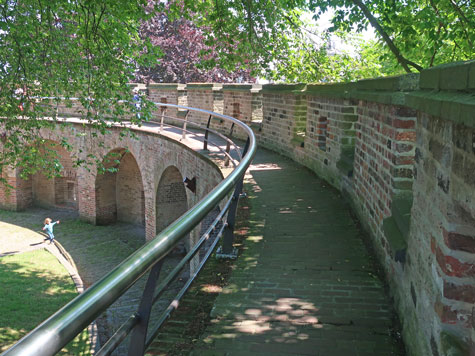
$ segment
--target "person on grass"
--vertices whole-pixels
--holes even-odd
[[[52,244],[54,241],[53,226],[60,223],[60,221],[52,222],[52,219],[50,218],[46,218],[44,222],[45,226],[41,229],[46,232],[49,238],[49,240]]]

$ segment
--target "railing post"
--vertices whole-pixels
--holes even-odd
[[[190,111],[188,110],[186,113],[184,121],[182,136],[183,141],[185,138],[186,140],[186,131],[188,115]]]
[[[161,115],[160,128],[159,132],[162,132],[163,130],[164,122],[164,118],[166,110],[166,108],[165,107],[161,107]]]
[[[204,142],[203,150],[207,150],[208,143],[209,131],[210,124],[212,116],[213,115],[209,115],[209,116],[205,133]]]
[[[222,248],[218,249],[216,256],[219,258],[237,258],[237,251],[233,248],[234,236],[234,231],[236,214],[237,208],[243,185],[244,173],[236,185],[235,189],[233,193],[232,202],[228,212],[226,226],[224,232],[223,243]],[[243,157],[245,156],[249,147],[250,141],[248,137],[245,147],[243,151]]]
[[[139,317],[139,321],[137,325],[133,330],[130,341],[128,356],[143,356],[145,351],[145,345],[150,315],[153,304],[154,293],[163,262],[160,261],[151,269],[137,313]]]
[[[229,166],[230,160],[228,156],[229,155],[226,155],[224,164],[226,168],[227,167]],[[229,139],[233,138],[232,137],[234,126],[235,125],[233,122],[230,130]],[[227,141],[226,149],[226,153],[229,154],[230,150],[230,141]]]

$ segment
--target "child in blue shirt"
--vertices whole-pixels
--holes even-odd
[[[54,240],[53,227],[55,224],[59,224],[60,222],[59,220],[53,223],[51,218],[46,218],[44,222],[45,225],[42,230],[47,232],[46,233],[48,234],[50,242],[52,243]]]

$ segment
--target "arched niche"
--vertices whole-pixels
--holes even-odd
[[[186,196],[185,186],[183,182],[183,178],[179,170],[174,166],[170,166],[166,168],[161,177],[157,188],[156,199],[156,230],[157,234],[160,232],[188,210],[187,195]]]
[[[95,187],[96,195],[96,224],[103,225],[114,223],[120,221],[142,226],[145,224],[145,205],[144,190],[141,173],[136,160],[132,154],[123,148],[110,151],[104,158],[103,164],[106,171],[103,173],[98,173],[96,177]]]
[[[48,154],[48,151],[55,151],[60,167],[59,174],[53,177],[48,177],[46,171],[39,171],[31,177],[31,184],[32,200],[34,205],[50,207],[52,206],[59,207],[67,207],[77,209],[78,206],[77,171],[73,166],[73,162],[70,153],[58,143],[53,141],[48,141],[40,148],[41,154]]]

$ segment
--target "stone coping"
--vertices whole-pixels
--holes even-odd
[[[450,63],[423,70],[420,76],[420,89],[439,90],[475,91],[475,60],[471,60],[464,62],[458,62]]]
[[[305,89],[307,84],[303,83],[298,83],[296,84],[266,84],[262,85],[262,92],[265,93],[276,93],[280,92],[281,93],[285,93],[304,94]]]
[[[191,90],[212,90],[216,87],[217,88],[221,88],[222,86],[221,84],[211,83],[189,83],[186,85],[186,89]]]
[[[175,90],[184,89],[186,86],[186,84],[174,83],[152,83],[148,85],[148,88],[158,89],[169,90]]]
[[[406,105],[407,105],[415,109],[433,116],[465,125],[472,128],[475,128],[475,93],[444,92],[428,91],[417,91],[406,95]]]
[[[263,87],[260,85],[254,84],[250,83],[252,84],[223,84],[222,90],[225,91],[238,91],[247,92],[258,91]]]

